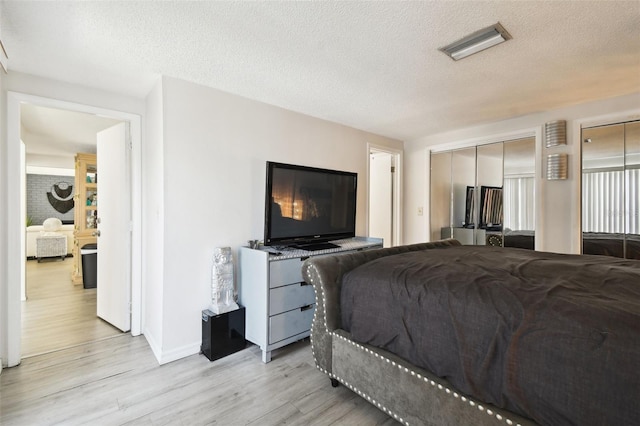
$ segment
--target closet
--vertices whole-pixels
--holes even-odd
[[[534,249],[535,217],[535,137],[517,139],[452,150],[432,152],[431,157],[430,191],[431,239],[454,238],[467,245],[482,245],[509,246]]]
[[[640,259],[640,121],[629,122],[586,128],[582,128],[582,254],[595,254],[634,259]]]

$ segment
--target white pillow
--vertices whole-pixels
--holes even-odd
[[[43,230],[47,232],[53,232],[61,230],[62,226],[62,223],[60,219],[56,218],[47,218],[43,223]]]

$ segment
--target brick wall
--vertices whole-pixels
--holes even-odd
[[[74,217],[74,210],[73,208],[63,215],[52,207],[47,196],[47,192],[52,192],[52,186],[57,183],[64,182],[74,186],[74,176],[65,176],[43,175],[27,174],[26,181],[26,203],[27,217],[31,217],[33,225],[41,225],[46,218],[55,217],[65,221],[73,221]],[[75,193],[75,187],[73,192]]]

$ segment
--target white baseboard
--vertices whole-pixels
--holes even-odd
[[[153,335],[149,330],[144,330],[143,334],[149,345],[158,363],[160,363],[161,357],[161,347],[157,342]]]
[[[200,342],[197,342],[167,351],[163,351],[161,358],[159,361],[160,365],[164,364],[181,359],[182,358],[196,354],[200,353]]]
[[[200,341],[169,350],[163,350],[151,333],[145,330],[144,335],[157,361],[161,365],[189,356],[200,353]]]

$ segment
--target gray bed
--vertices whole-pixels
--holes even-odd
[[[636,402],[640,396],[640,374],[635,366],[640,360],[640,262],[592,256],[574,256],[490,247],[462,247],[455,239],[349,254],[309,258],[303,267],[303,276],[315,287],[317,303],[311,334],[312,351],[318,368],[331,378],[333,386],[340,382],[400,422],[409,425],[572,424],[639,424],[640,412]],[[592,313],[580,313],[577,305],[588,305]],[[619,324],[610,321],[613,311]]]

